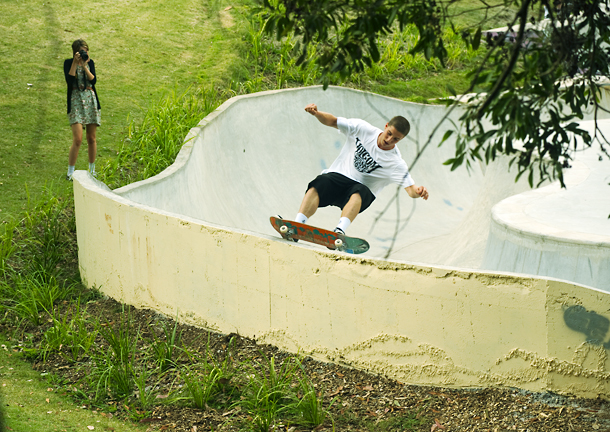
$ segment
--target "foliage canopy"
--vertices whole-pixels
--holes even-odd
[[[552,179],[559,179],[563,187],[563,169],[568,168],[576,152],[598,142],[601,151],[608,156],[608,141],[596,124],[593,135],[579,127],[577,121],[589,112],[597,119],[604,110],[600,105],[601,87],[609,73],[609,57],[610,21],[608,0],[575,0],[562,4],[557,0],[506,0],[502,1],[468,0],[264,0],[265,31],[280,38],[289,35],[298,37],[299,63],[307,62],[307,48],[315,44],[318,53],[315,60],[322,72],[323,83],[327,87],[331,76],[347,77],[380,60],[378,40],[411,24],[417,28],[420,41],[410,50],[411,54],[422,53],[428,58],[436,58],[444,65],[447,57],[442,30],[450,27],[461,36],[466,47],[482,51],[478,64],[469,72],[470,86],[468,95],[448,101],[452,108],[465,102],[465,110],[456,129],[445,134],[443,142],[457,131],[455,156],[446,162],[453,169],[477,160],[491,161],[499,154],[507,154],[518,169],[517,179],[527,172],[530,185]],[[501,32],[484,32],[485,22],[494,15],[508,16],[507,29]],[[470,15],[483,18],[476,21],[464,19]],[[457,23],[470,22],[466,27]]]

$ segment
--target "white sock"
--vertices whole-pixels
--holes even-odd
[[[67,175],[71,177],[73,174],[75,170],[75,166],[69,165],[68,170],[68,171]]]
[[[298,213],[295,218],[295,221],[299,223],[306,223],[306,222],[308,219],[308,217],[301,213]]]
[[[351,222],[349,218],[345,217],[341,217],[339,223],[337,224],[337,228],[339,228],[344,232],[346,232],[347,228],[350,226]]]
[[[95,163],[89,163],[89,171],[90,173],[94,173],[95,171]]]

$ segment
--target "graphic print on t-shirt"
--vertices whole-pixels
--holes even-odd
[[[379,168],[383,168],[375,161],[364,147],[359,139],[360,138],[356,138],[356,149],[354,157],[354,168],[361,173],[366,173],[368,174]]]

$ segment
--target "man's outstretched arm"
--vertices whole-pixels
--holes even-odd
[[[310,104],[305,107],[305,111],[311,114],[317,118],[319,122],[327,126],[337,128],[337,117],[329,113],[318,111],[316,104]]]
[[[423,186],[411,185],[413,186],[411,186],[404,188],[411,198],[422,198],[426,201],[429,197],[427,189]]]

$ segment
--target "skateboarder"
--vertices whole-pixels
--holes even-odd
[[[359,213],[367,209],[381,190],[391,182],[403,186],[410,197],[428,199],[428,190],[423,186],[417,186],[409,174],[408,167],[395,145],[410,132],[410,123],[403,116],[395,116],[385,126],[383,131],[361,119],[348,119],[317,110],[316,104],[310,104],[304,109],[324,125],[336,128],[346,136],[346,141],[340,153],[331,166],[310,182],[295,221],[304,223],[321,207],[332,205],[342,208],[341,218],[334,231],[342,235]]]

